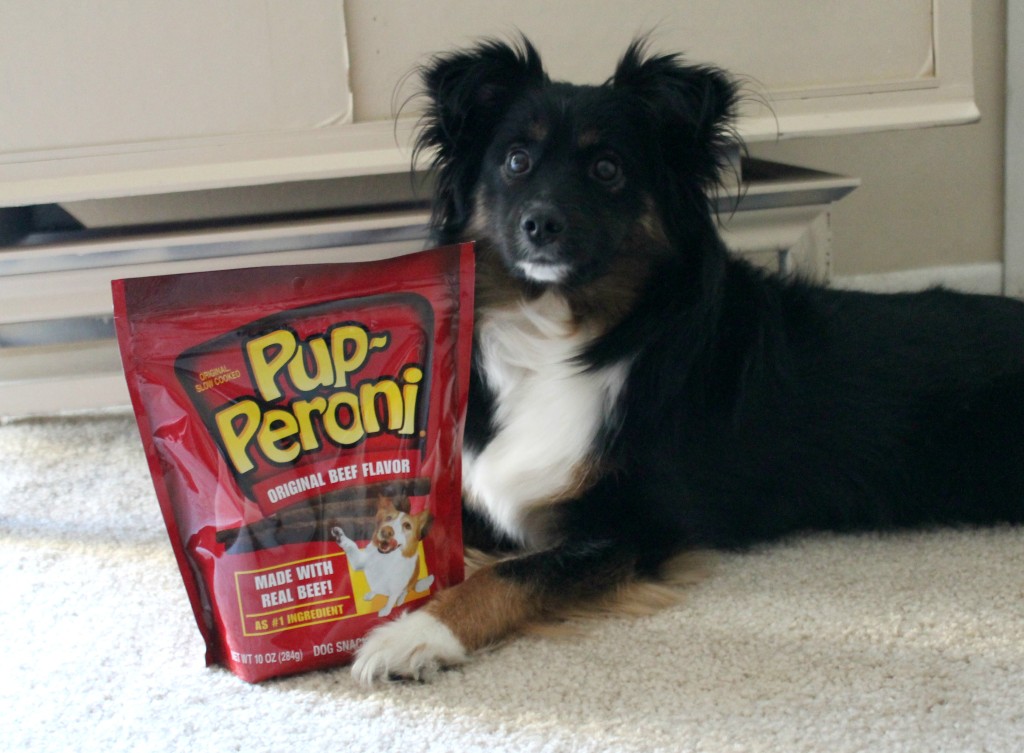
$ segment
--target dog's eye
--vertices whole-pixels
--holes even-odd
[[[402,526],[404,531],[411,531],[412,527],[411,523],[407,522],[404,522]]]
[[[618,180],[621,175],[621,167],[617,159],[611,156],[606,155],[595,160],[591,167],[591,174],[596,180],[606,183],[610,183]]]
[[[512,175],[522,175],[529,171],[532,165],[530,156],[524,149],[514,149],[507,156],[505,166],[508,173]]]

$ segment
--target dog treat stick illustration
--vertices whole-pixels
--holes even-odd
[[[401,497],[396,500],[381,496],[378,501],[378,508],[373,536],[363,550],[346,535],[342,527],[336,526],[330,531],[347,556],[352,569],[364,572],[370,590],[364,598],[368,601],[382,595],[387,597],[387,604],[377,613],[382,617],[388,616],[394,607],[403,604],[410,590],[419,593],[427,592],[434,580],[433,574],[417,580],[419,543],[428,533],[433,517],[427,510],[411,516],[408,499]]]
[[[320,496],[301,501],[253,523],[217,531],[216,538],[233,554],[256,551],[288,543],[319,541],[327,541],[333,538],[332,527],[342,525],[357,539],[369,538],[375,525],[376,499],[383,495],[426,496],[431,493],[431,480],[427,477],[416,477],[339,489]]]

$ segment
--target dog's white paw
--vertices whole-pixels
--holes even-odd
[[[398,619],[371,631],[362,646],[358,649],[352,669],[352,676],[367,686],[377,680],[397,679],[429,680],[441,669],[458,665],[468,661],[469,654],[448,627],[423,610],[405,614]]]

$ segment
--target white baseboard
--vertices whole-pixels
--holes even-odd
[[[998,262],[991,263],[933,267],[886,273],[845,276],[835,276],[830,280],[830,285],[837,288],[862,290],[872,292],[898,292],[920,290],[938,285],[955,290],[974,293],[1001,294],[1003,290],[1003,264]]]

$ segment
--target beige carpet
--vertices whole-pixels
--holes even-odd
[[[575,640],[522,639],[428,685],[355,687],[344,668],[249,686],[223,670],[203,668],[203,650],[162,525],[133,420],[126,411],[95,415],[13,421],[0,425],[0,612],[4,641],[0,659],[0,749],[22,753],[38,751],[509,751],[750,751],[838,753],[845,751],[1024,751],[1024,531],[1008,529],[858,537],[814,537],[742,555],[721,556],[710,579],[693,589],[683,605],[651,617],[594,622]]]

